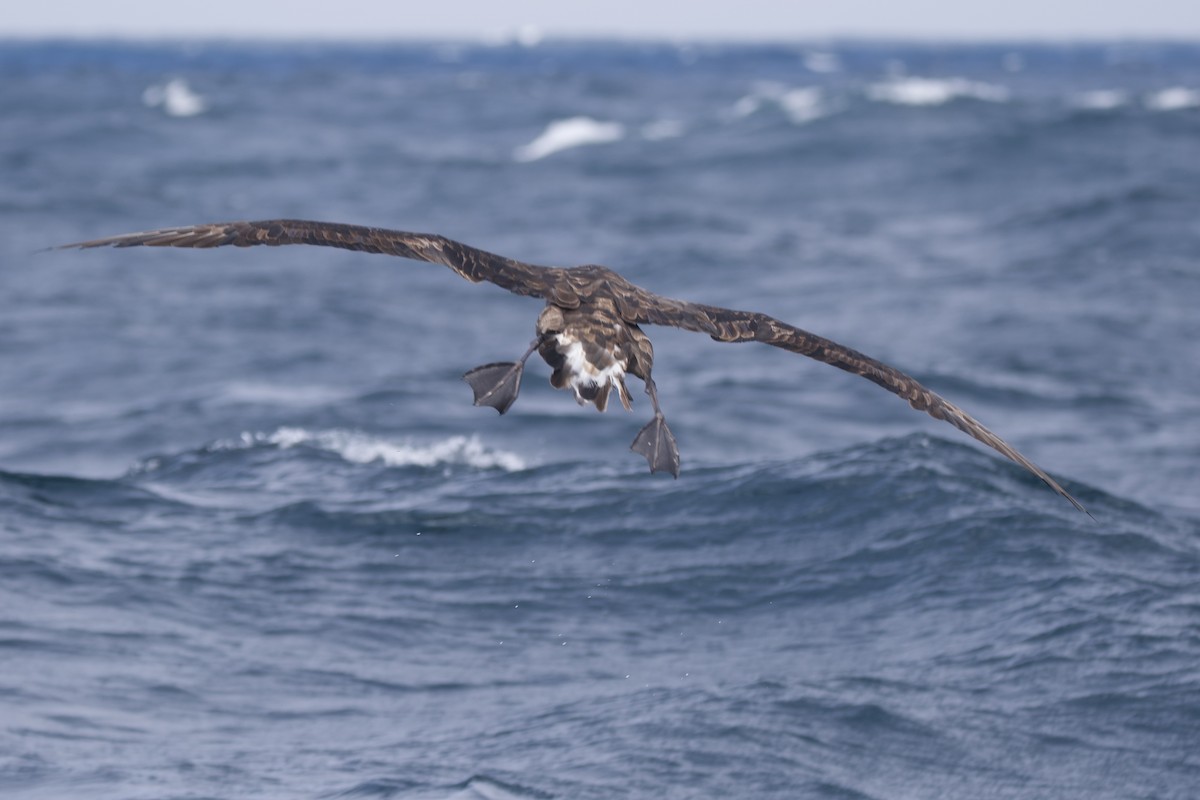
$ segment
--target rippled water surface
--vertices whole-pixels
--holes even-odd
[[[1180,46],[762,46],[577,44],[388,46],[8,43],[0,43],[0,787],[4,798],[696,798],[1194,798],[1200,776],[1200,48]],[[175,224],[276,217],[316,218],[435,232],[538,264],[604,263],[663,295],[767,312],[899,366],[973,413],[1061,480],[1097,517],[1091,521],[1014,465],[861,379],[781,351],[653,328],[659,394],[683,454],[679,480],[651,474],[627,445],[650,415],[638,384],[633,414],[582,410],[531,361],[520,400],[506,416],[472,407],[464,370],[521,354],[540,306],[428,264],[320,249],[41,251],[54,244]]]

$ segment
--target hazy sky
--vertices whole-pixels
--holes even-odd
[[[408,37],[497,38],[520,32],[569,35],[747,39],[815,38],[837,36],[999,39],[1145,38],[1200,39],[1200,0],[990,0],[983,2],[940,0],[830,0],[819,2],[776,0],[740,0],[688,2],[684,0],[607,0],[603,2],[572,2],[568,0],[424,0],[418,3],[381,0],[295,0],[286,3],[257,0],[206,0],[189,4],[159,0],[12,0],[0,15],[0,36],[186,36],[260,38],[295,37]]]

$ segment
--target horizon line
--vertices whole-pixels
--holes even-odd
[[[0,42],[72,42],[296,44],[428,44],[536,47],[542,44],[569,43],[611,43],[681,45],[803,45],[813,46],[906,44],[911,45],[1041,45],[1200,45],[1200,34],[1137,33],[1127,34],[1080,33],[1072,34],[1031,33],[999,36],[966,32],[931,34],[903,33],[821,33],[786,35],[772,34],[672,34],[652,32],[599,33],[543,30],[528,26],[499,32],[453,33],[432,32],[384,33],[373,31],[327,33],[315,32],[282,32],[275,34],[189,31],[179,32],[58,32],[40,31],[0,32]]]

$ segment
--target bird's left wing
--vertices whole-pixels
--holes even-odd
[[[906,400],[914,408],[946,422],[1024,467],[1081,511],[1092,515],[1053,478],[969,414],[901,371],[855,350],[760,313],[740,311],[664,298],[624,282],[620,287],[615,287],[618,308],[623,318],[632,323],[664,325],[707,334],[721,342],[760,342],[803,355],[865,378]]]
[[[281,219],[277,220],[227,222],[161,229],[115,236],[63,245],[62,248],[128,247],[141,246],[208,248],[230,245],[241,247],[260,245],[274,246],[298,244],[323,246],[388,255],[445,265],[471,282],[488,281],[516,294],[551,299],[557,304],[569,308],[578,306],[579,300],[560,268],[538,266],[493,254],[435,234],[414,233],[380,228],[314,221]]]

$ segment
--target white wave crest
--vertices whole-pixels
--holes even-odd
[[[806,123],[824,116],[827,112],[823,102],[821,90],[815,87],[789,89],[778,100],[780,106],[791,121],[797,125]]]
[[[340,430],[310,431],[304,428],[282,427],[271,433],[242,433],[238,440],[217,443],[216,449],[237,449],[271,444],[284,450],[301,445],[335,453],[347,461],[362,464],[379,462],[389,466],[411,466],[430,467],[452,464],[461,464],[480,469],[501,469],[507,471],[518,471],[526,468],[526,462],[516,454],[485,447],[477,437],[456,436],[426,444],[392,440],[354,431]]]
[[[207,101],[200,95],[194,92],[183,78],[175,78],[162,85],[152,85],[143,90],[142,99],[145,106],[153,108],[161,107],[168,116],[177,117],[191,117],[202,113],[208,109]]]
[[[867,97],[876,101],[908,106],[931,106],[940,105],[962,98],[994,102],[1006,102],[1010,96],[1009,90],[1002,86],[958,78],[936,79],[913,77],[904,77],[873,84],[867,88]]]
[[[815,73],[825,74],[837,72],[841,70],[841,62],[839,58],[835,53],[814,51],[806,53],[803,57],[803,63],[808,70]]]
[[[729,111],[730,115],[735,118],[741,118],[749,116],[757,111],[762,107],[764,98],[757,92],[753,92],[738,99]]]
[[[1128,101],[1128,96],[1125,92],[1118,90],[1092,90],[1075,95],[1071,100],[1071,105],[1076,108],[1085,110],[1100,111],[1115,109],[1125,105]]]
[[[426,800],[521,800],[531,796],[527,793],[515,791],[512,787],[508,787],[485,776],[475,776],[470,779],[464,787],[450,795],[440,798],[429,796]]]
[[[755,86],[751,93],[744,96],[735,103],[730,112],[733,118],[742,118],[755,113],[767,104],[773,104],[780,108],[792,123],[801,125],[830,114],[830,110],[819,87],[801,87],[791,88],[775,82],[764,82]]]
[[[1172,111],[1200,107],[1200,91],[1183,87],[1172,87],[1155,92],[1144,99],[1145,105],[1148,109],[1155,111]]]
[[[625,137],[625,127],[619,123],[599,121],[585,116],[578,116],[551,122],[539,136],[529,143],[514,150],[514,158],[521,162],[528,162],[540,159],[560,151],[586,145],[616,142]]]

